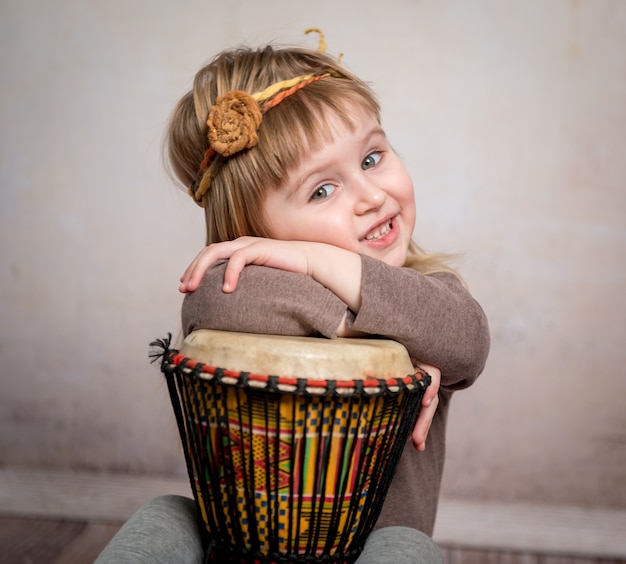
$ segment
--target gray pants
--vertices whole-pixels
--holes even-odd
[[[197,525],[195,505],[192,499],[178,496],[163,496],[153,500],[138,510],[117,533],[97,559],[95,564],[201,564],[204,558],[200,534]],[[370,535],[356,564],[443,564],[442,555],[432,539],[417,530],[405,527],[388,527],[376,531]]]

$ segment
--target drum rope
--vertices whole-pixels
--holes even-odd
[[[149,354],[152,364],[160,360],[161,370],[166,379],[169,394],[180,436],[189,440],[189,435],[186,430],[184,416],[178,390],[181,386],[180,377],[176,377],[176,367],[168,363],[169,356],[171,351],[170,347],[172,335],[168,333],[167,337],[163,339],[157,339],[150,343],[151,350]],[[208,532],[202,520],[202,516],[198,512],[197,517],[198,525],[201,535],[202,543],[205,550],[204,564],[208,563],[211,552],[215,541],[209,537]],[[193,471],[194,463],[190,455],[191,449],[187,448],[183,448],[188,476],[196,504],[199,507],[198,493],[194,487],[194,478]]]

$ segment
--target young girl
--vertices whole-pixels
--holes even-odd
[[[489,346],[489,332],[484,312],[440,256],[427,254],[411,241],[416,215],[412,180],[381,129],[379,104],[368,86],[323,52],[300,49],[277,49],[270,46],[256,50],[242,49],[224,52],[197,73],[192,90],[181,99],[171,119],[166,146],[174,175],[206,213],[207,244],[181,278],[180,290],[186,293],[182,314],[184,335],[200,328],[287,335],[378,336],[402,342],[414,361],[434,376],[409,445],[405,448],[378,522],[357,563],[440,562],[442,557],[431,540],[444,461],[446,417],[452,392],[471,385],[484,368]],[[170,511],[181,523],[183,511]],[[190,508],[187,532],[194,517]]]

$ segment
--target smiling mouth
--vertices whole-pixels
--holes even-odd
[[[390,232],[392,228],[392,223],[390,219],[388,221],[375,229],[365,236],[366,241],[375,241],[380,239],[386,236]]]

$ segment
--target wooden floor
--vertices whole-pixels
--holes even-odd
[[[0,563],[5,564],[91,564],[120,527],[120,523],[112,523],[32,518],[19,518],[8,516],[0,516]],[[620,560],[559,555],[536,554],[531,552],[487,551],[448,546],[441,546],[446,564],[624,564],[626,560]]]
[[[120,524],[109,524],[96,522],[0,517],[0,561],[4,564],[75,564],[92,563],[120,527]]]

